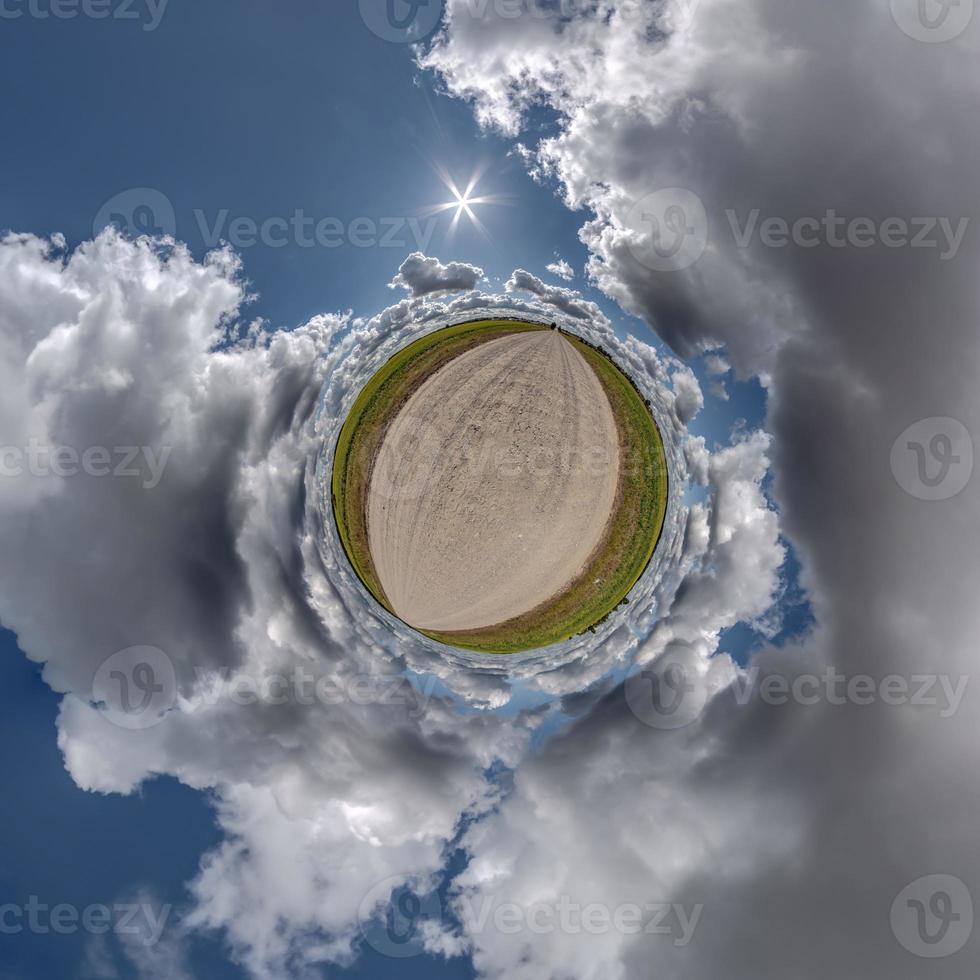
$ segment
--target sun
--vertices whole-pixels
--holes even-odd
[[[461,218],[465,215],[473,225],[486,237],[490,240],[490,234],[473,209],[478,205],[501,205],[514,203],[504,195],[492,194],[476,194],[476,189],[485,172],[486,167],[478,169],[473,173],[462,192],[459,185],[442,166],[435,164],[435,169],[441,180],[453,196],[451,200],[434,206],[425,213],[432,215],[452,210],[454,211],[449,231],[450,236],[454,234],[460,222]]]

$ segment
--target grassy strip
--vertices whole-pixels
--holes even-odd
[[[650,561],[663,528],[668,494],[667,462],[661,435],[640,392],[604,351],[592,347],[582,339],[563,331],[594,369],[608,397],[618,429],[621,465],[620,480],[614,509],[603,538],[582,574],[558,595],[525,614],[495,626],[473,631],[426,634],[442,642],[486,653],[511,653],[559,642],[600,624],[628,595]]]
[[[339,434],[335,452],[331,492],[335,521],[343,547],[357,575],[372,594],[384,607],[394,614],[379,582],[369,549],[366,519],[368,489],[375,459],[389,425],[405,402],[423,381],[451,359],[483,342],[511,333],[547,329],[545,325],[513,320],[482,320],[450,326],[428,334],[399,351],[371,378],[354,403]]]

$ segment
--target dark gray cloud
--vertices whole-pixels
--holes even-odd
[[[945,44],[932,44],[913,3],[701,0],[701,4],[611,5],[609,17],[580,15],[555,26],[532,18],[515,33],[500,16],[466,17],[461,0],[451,4],[450,28],[421,59],[488,124],[516,137],[525,109],[542,100],[558,111],[558,131],[530,150],[533,170],[553,178],[566,202],[591,214],[581,230],[593,283],[656,329],[681,358],[723,346],[740,377],[757,376],[768,389],[770,448],[783,531],[797,547],[819,625],[796,649],[760,651],[753,663],[788,675],[834,668],[849,677],[944,675],[951,684],[972,678],[976,657],[978,563],[969,529],[980,519],[970,442],[957,435],[954,464],[926,439],[897,445],[899,455],[920,447],[926,481],[939,479],[948,460],[957,495],[931,501],[914,468],[897,480],[888,461],[899,436],[918,420],[952,418],[970,434],[980,431],[976,214],[978,130],[969,124],[978,93],[978,22]],[[980,871],[969,818],[977,803],[976,692],[969,688],[954,714],[911,703],[739,705],[710,644],[687,637],[651,650],[651,664],[672,652],[705,687],[706,708],[689,727],[666,733],[637,722],[622,691],[516,775],[515,793],[468,841],[476,869],[460,878],[466,894],[518,900],[530,893],[612,903],[650,897],[704,903],[704,917],[690,945],[610,933],[588,942],[485,933],[471,938],[479,968],[488,976],[760,977],[899,976],[971,977],[978,967],[976,939],[955,955],[924,962],[906,948],[916,946],[914,922],[889,926],[892,903],[908,883],[935,873],[955,874],[980,895]],[[690,579],[675,602],[701,611],[705,600]],[[722,541],[726,532],[713,521],[688,531]],[[652,634],[672,641],[670,619]]]

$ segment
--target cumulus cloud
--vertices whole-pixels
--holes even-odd
[[[400,287],[410,292],[413,297],[421,297],[429,294],[471,290],[475,288],[485,277],[483,270],[475,265],[454,261],[444,265],[437,258],[426,256],[420,252],[414,252],[407,257],[399,268],[397,275],[388,285],[392,289]]]
[[[677,410],[682,422],[686,423],[692,420],[704,406],[704,400],[700,385],[693,371],[688,366],[679,366],[672,376],[673,386],[677,396]]]
[[[537,297],[543,302],[578,320],[604,319],[604,317],[598,305],[584,299],[579,292],[565,287],[550,286],[534,275],[522,269],[516,269],[504,285],[508,292],[522,291],[530,293]]]
[[[944,46],[922,43],[902,25],[901,4],[701,1],[700,5],[607,3],[569,16],[528,18],[517,34],[493,8],[478,18],[450,1],[446,29],[420,59],[452,94],[469,102],[481,124],[523,140],[530,170],[554,183],[566,204],[587,214],[579,235],[591,253],[587,271],[596,286],[654,328],[683,359],[723,346],[740,377],[756,376],[768,390],[774,498],[799,556],[819,626],[797,647],[757,651],[752,663],[788,676],[832,666],[849,677],[941,673],[954,681],[975,668],[977,560],[961,534],[979,518],[976,495],[965,491],[940,503],[921,499],[921,487],[894,479],[888,462],[896,437],[919,418],[949,417],[978,432],[976,236],[967,235],[955,259],[941,260],[937,249],[832,243],[825,230],[816,246],[776,244],[749,230],[753,212],[759,221],[867,217],[876,228],[917,215],[972,217],[978,132],[962,125],[977,97],[976,24]],[[964,815],[974,804],[963,779],[980,761],[969,732],[978,712],[969,694],[954,716],[907,704],[736,704],[735,674],[713,683],[702,716],[679,734],[646,731],[618,694],[517,774],[514,796],[470,838],[473,863],[460,882],[462,893],[495,887],[518,902],[562,888],[580,900],[613,901],[652,895],[705,903],[703,926],[688,946],[610,932],[592,944],[516,940],[486,930],[473,944],[487,975],[808,977],[916,974],[921,966],[888,925],[893,898],[913,879],[950,869],[970,883],[980,871]],[[695,679],[723,673],[711,634],[701,641],[687,633],[678,649],[655,643],[653,664],[673,649]],[[718,593],[709,599],[688,579],[675,599],[730,622]],[[968,977],[977,969],[970,948],[930,965],[937,976]],[[557,126],[544,140],[522,130],[531,106],[555,109]],[[701,518],[692,506],[686,542],[722,540],[727,530]],[[669,262],[671,223],[691,248]],[[835,936],[815,957],[800,957],[816,933]],[[688,446],[693,470],[705,470],[701,447]],[[748,558],[737,577],[748,583],[757,568]]]
[[[567,281],[574,279],[574,271],[569,263],[563,259],[559,257],[556,261],[547,265],[546,270],[554,275]]]
[[[139,479],[60,466],[63,475],[26,466],[4,489],[0,575],[4,596],[0,616],[55,690],[64,693],[57,736],[69,771],[82,789],[129,793],[153,773],[170,772],[191,786],[213,789],[230,842],[210,859],[196,887],[202,922],[227,925],[231,944],[259,976],[288,962],[347,955],[359,898],[388,872],[434,873],[460,813],[480,803],[488,754],[467,746],[465,730],[480,718],[454,720],[443,704],[423,713],[344,699],[314,711],[292,696],[281,707],[232,697],[233,684],[306,669],[317,681],[343,686],[362,673],[400,674],[403,662],[373,641],[370,624],[354,616],[323,564],[316,538],[320,503],[304,493],[322,443],[316,422],[326,377],[348,381],[342,355],[380,342],[376,323],[343,340],[347,316],[325,315],[292,332],[266,332],[239,319],[245,294],[237,263],[227,251],[196,263],[182,246],[127,241],[109,231],[66,257],[32,236],[9,236],[0,243],[0,327],[5,375],[18,378],[3,432],[5,447],[71,448],[81,458],[87,449],[105,447],[112,458],[123,447],[171,448],[163,477],[150,488]],[[173,707],[158,725],[135,731],[114,724],[97,671],[111,654],[135,646],[157,649],[173,669]],[[333,938],[327,951],[293,949],[299,933],[275,925],[304,889],[287,874],[286,846],[306,847],[311,889],[305,915]]]
[[[704,362],[706,373],[711,377],[717,377],[725,375],[730,371],[731,367],[730,363],[723,357],[717,354],[709,354],[704,357]]]
[[[711,381],[709,388],[711,394],[723,401],[729,401],[729,395],[725,383],[724,377],[731,369],[730,363],[723,357],[717,354],[707,354],[704,359],[705,370]]]

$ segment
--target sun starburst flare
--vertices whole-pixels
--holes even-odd
[[[454,234],[464,214],[487,239],[492,240],[489,232],[474,210],[476,205],[514,205],[513,199],[507,195],[493,194],[475,194],[477,187],[485,172],[486,167],[476,170],[462,191],[457,183],[442,166],[435,165],[435,169],[441,180],[453,196],[452,200],[433,206],[425,212],[426,217],[454,209],[449,231],[450,238]]]

